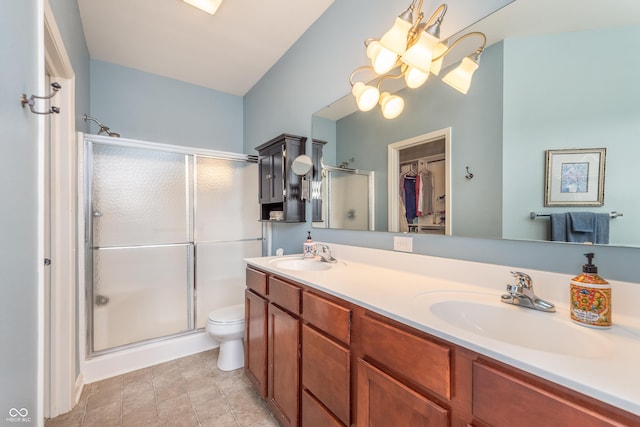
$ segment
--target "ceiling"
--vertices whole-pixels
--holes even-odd
[[[179,0],[77,0],[85,36],[91,58],[163,76],[239,96],[245,95],[327,8],[332,4],[334,0],[301,1],[297,0],[224,0],[215,15],[209,15]]]

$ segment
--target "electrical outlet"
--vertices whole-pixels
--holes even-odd
[[[398,236],[394,236],[394,247],[393,249],[397,251],[408,252],[413,252],[413,238],[411,237]]]

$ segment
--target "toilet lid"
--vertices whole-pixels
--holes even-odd
[[[244,321],[245,312],[244,308],[244,304],[238,304],[236,305],[228,306],[220,308],[214,310],[209,314],[208,319],[210,322],[219,323],[236,323]]]

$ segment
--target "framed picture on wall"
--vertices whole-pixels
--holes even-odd
[[[545,193],[544,206],[602,206],[604,202],[604,185],[606,148],[594,148],[592,149],[578,149],[546,150]]]

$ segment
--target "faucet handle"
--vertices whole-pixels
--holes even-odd
[[[328,245],[319,243],[315,245],[317,246],[315,251],[316,255],[320,256],[321,261],[332,263],[336,263],[336,259],[332,256],[331,251]]]
[[[327,245],[320,243],[316,243],[315,247],[315,251],[317,255],[318,254],[321,252],[323,253],[330,252],[329,248]]]
[[[523,288],[530,289],[532,288],[532,281],[531,277],[527,274],[522,272],[512,271],[511,272],[511,273],[516,280],[518,286]]]

